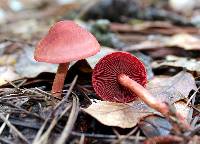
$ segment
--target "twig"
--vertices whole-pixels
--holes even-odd
[[[20,139],[21,137],[21,141],[22,139],[25,143],[29,144],[29,142],[19,130],[18,132],[18,129],[13,125],[1,114],[0,113],[0,118],[6,123],[8,127],[14,131],[19,137]]]
[[[74,87],[77,80],[78,76],[76,76],[73,81],[66,96],[56,105],[50,116],[53,116],[55,117],[53,119],[48,129],[43,134],[39,139],[38,137],[36,143],[39,144],[43,144],[47,143],[48,138],[51,132],[57,123],[59,119],[60,118],[61,118],[63,114],[67,112],[71,106],[71,105],[67,107],[64,108],[60,117],[58,116],[54,116],[56,111],[66,103],[70,94],[71,94],[72,90]]]
[[[94,134],[86,133],[82,133],[72,131],[71,133],[74,137],[75,136],[81,137],[82,135],[83,134],[85,135],[85,137],[93,138],[100,139],[115,139],[119,138],[115,135],[111,135],[97,134],[92,133]],[[133,140],[134,140],[138,137],[134,136],[131,136],[126,139]],[[137,138],[140,140],[144,140],[145,138],[146,137],[141,137],[141,136]],[[126,135],[121,135],[121,137],[125,136]]]
[[[122,137],[120,136],[122,135],[120,135],[118,140],[112,143],[115,144],[121,143],[121,142],[129,137],[138,130],[138,127],[135,127],[133,130],[126,135]]]
[[[198,132],[200,131],[200,125],[197,126],[187,135],[191,137],[193,136]]]
[[[36,135],[36,136],[33,141],[32,144],[38,144],[37,141],[38,143],[40,136],[41,138],[42,132],[43,132],[46,125],[48,121],[48,119],[46,119],[42,126],[40,128]]]
[[[0,137],[0,142],[2,142],[4,144],[15,144],[9,140],[4,138],[5,137]]]
[[[80,139],[79,144],[84,144],[85,137],[84,134],[83,134]]]
[[[1,126],[0,129],[0,135],[1,135],[6,125],[5,121]],[[6,115],[6,120],[8,120],[9,116],[9,114]]]
[[[136,138],[134,143],[137,144],[139,143],[140,131],[138,131],[136,135]]]
[[[54,118],[51,123],[48,129],[47,130],[39,139],[37,138],[38,141],[35,142],[35,144],[42,144],[47,143],[48,138],[51,132],[56,125],[59,119],[58,117],[54,117]],[[66,107],[64,110],[65,112],[69,110],[70,107]]]
[[[77,118],[79,110],[79,101],[77,96],[73,96],[73,103],[71,112],[69,116],[69,118],[67,122],[61,135],[56,142],[56,144],[64,144],[69,136],[71,131],[72,131],[72,129],[74,126],[74,124]]]
[[[200,89],[200,87],[198,87],[198,88],[192,95],[187,102],[185,108],[187,107],[193,98],[197,93]]]
[[[44,121],[44,118],[41,117],[37,114],[36,113],[32,113],[24,109],[22,109],[22,108],[7,102],[0,100],[0,104],[4,104],[11,107],[18,108],[16,109],[20,110],[26,114],[33,116],[39,119]]]
[[[179,143],[183,142],[183,138],[177,136],[173,136],[169,135],[171,136],[159,136],[147,139],[144,143],[145,144],[150,144],[163,143],[163,144],[166,143]]]

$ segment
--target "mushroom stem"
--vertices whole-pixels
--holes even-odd
[[[54,80],[51,92],[55,98],[56,97],[61,98],[62,91],[64,84],[65,78],[68,70],[69,64],[70,63],[62,63],[60,64],[59,64],[56,75],[54,79]]]
[[[147,89],[146,89],[135,81],[130,78],[126,75],[125,74],[122,74],[118,75],[118,80],[121,85],[128,88],[129,89],[133,92],[145,103],[150,107],[156,110],[162,114],[166,117],[170,118],[171,114],[172,115],[171,111],[169,107],[166,103],[162,102],[161,102],[157,100],[149,93]],[[178,112],[175,113],[175,114],[177,118],[182,125],[180,125],[187,129],[190,128],[189,124],[186,122],[184,117]]]
[[[168,112],[168,108],[166,104],[161,102],[160,102],[153,97],[146,89],[135,81],[130,78],[126,75],[125,74],[121,74],[118,76],[118,80],[121,85],[128,88],[133,92],[143,101],[149,106],[154,109],[158,111],[164,115],[166,115]]]

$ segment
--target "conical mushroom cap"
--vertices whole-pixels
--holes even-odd
[[[74,22],[73,21],[65,20],[66,21],[62,21],[58,22],[51,27],[48,33],[38,44],[35,50],[35,54],[34,56],[35,60],[42,62],[55,63],[59,64],[60,63],[64,63],[76,60],[78,60],[86,58],[95,54],[100,50],[100,46],[98,42],[94,36],[89,32],[83,28],[79,26]]]

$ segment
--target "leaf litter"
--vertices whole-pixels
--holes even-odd
[[[65,4],[55,1],[32,2],[21,0],[18,1],[23,5],[23,11],[17,11],[10,7],[10,2],[0,3],[0,7],[7,16],[3,18],[0,10],[0,22],[1,26],[0,33],[0,103],[1,111],[0,141],[3,143],[117,143],[148,143],[153,141],[162,142],[167,140],[172,143],[179,142],[198,143],[199,137],[199,82],[199,68],[198,64],[199,56],[199,38],[198,19],[193,23],[193,17],[197,18],[196,15],[191,15],[191,20],[187,18],[184,14],[179,14],[166,8],[166,2],[144,2],[117,1],[113,0],[95,2],[89,6],[86,0],[80,2],[75,0],[71,3]],[[146,88],[159,100],[170,103],[173,114],[174,108],[183,115],[191,125],[191,129],[186,132],[177,127],[178,120],[172,121],[149,107],[140,100],[135,101],[131,103],[124,104],[101,101],[94,91],[91,82],[92,69],[101,57],[111,52],[121,50],[128,51],[139,57],[144,62],[147,69],[149,81]],[[102,45],[102,49],[100,53],[86,60],[82,60],[75,63],[70,67],[63,91],[63,99],[59,99],[53,98],[50,92],[57,65],[34,62],[33,58],[34,46],[43,35],[45,35],[51,25],[56,21],[69,18],[82,20],[82,23],[95,35]],[[96,14],[105,20],[96,19]],[[108,11],[108,8],[116,12]],[[198,8],[194,10],[196,14]],[[121,11],[117,10],[120,7]]]
[[[139,121],[141,119],[147,116],[154,114],[158,114],[159,113],[155,111],[149,107],[143,102],[140,100],[139,100],[128,103],[122,104],[103,101],[93,101],[92,105],[91,105],[87,108],[83,110],[91,115],[104,124],[110,126],[117,126],[123,128],[130,128],[135,126]],[[184,105],[187,103],[177,102],[183,99],[187,99],[189,93],[193,88],[193,90],[197,90],[193,76],[191,74],[184,72],[182,72],[170,78],[156,78],[150,81],[149,82],[146,87],[158,100],[171,103],[178,107],[179,106],[178,110],[182,113],[185,118],[187,118],[190,109],[189,107],[184,109]],[[180,106],[183,105],[183,107]]]

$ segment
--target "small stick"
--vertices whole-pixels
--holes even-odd
[[[64,144],[69,136],[74,126],[74,124],[77,118],[79,110],[79,101],[77,97],[78,96],[74,96],[73,98],[73,102],[72,109],[67,122],[61,135],[56,142],[56,144]]]
[[[21,132],[13,125],[1,114],[0,113],[0,118],[6,123],[8,127],[14,131],[19,137],[19,138],[25,142],[25,143],[29,144],[29,142]]]
[[[171,136],[159,136],[147,139],[144,143],[145,144],[150,144],[163,143],[163,144],[166,143],[179,143],[183,142],[183,138],[177,136],[173,136],[169,135]]]

